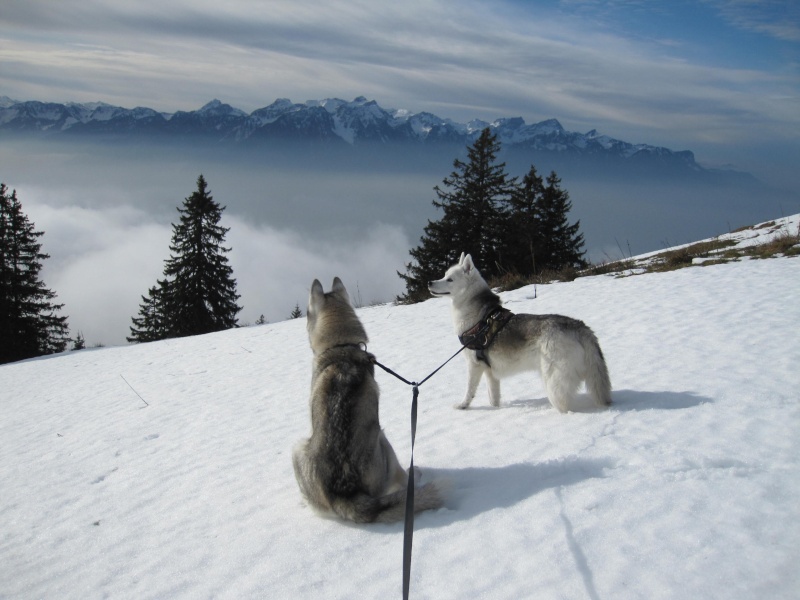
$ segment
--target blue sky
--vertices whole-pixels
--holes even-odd
[[[698,161],[706,166],[734,165],[800,195],[800,4],[797,0],[615,1],[570,0],[554,1],[406,0],[402,2],[297,0],[2,0],[0,11],[0,95],[19,100],[105,102],[130,108],[143,105],[167,112],[196,109],[215,97],[249,112],[285,97],[297,102],[334,97],[349,100],[364,95],[386,108],[426,111],[459,121],[521,116],[529,123],[557,117],[567,129],[584,132],[592,130],[626,141],[694,151]],[[72,330],[84,332],[88,342],[121,343],[141,295],[159,278],[169,239],[169,222],[140,204],[141,194],[172,209],[192,190],[198,165],[129,165],[111,156],[85,158],[90,172],[73,173],[78,157],[21,153],[18,146],[0,143],[0,179],[16,189],[37,226],[45,231],[46,281],[66,304]],[[247,322],[266,312],[269,319],[285,318],[298,301],[302,306],[310,280],[336,275],[359,283],[367,301],[388,299],[400,291],[395,271],[401,269],[417,236],[391,224],[367,230],[365,239],[339,247],[296,231],[252,222],[231,208],[231,244]],[[211,163],[202,167],[219,199],[236,207],[237,197],[253,195],[238,177]],[[296,192],[296,181],[271,172],[269,188],[278,202]],[[688,242],[685,230],[665,227],[658,241]],[[624,241],[632,234],[612,211],[613,235]],[[385,183],[359,179],[362,194],[385,191]],[[415,182],[426,203],[437,180]],[[662,202],[646,188],[641,204]],[[263,256],[286,256],[292,260],[271,260],[266,274]],[[73,189],[63,185],[64,174],[79,182]],[[609,251],[595,235],[594,251]],[[339,189],[325,176],[324,190]]]
[[[715,165],[733,163],[785,181],[800,155],[800,2],[792,0],[623,1],[597,2],[590,0],[478,2],[472,1],[411,0],[401,3],[273,0],[269,2],[192,0],[127,2],[116,0],[6,0],[0,18],[0,94],[14,98],[62,101],[103,101],[128,107],[143,105],[167,111],[196,109],[215,96],[248,112],[284,96],[296,101],[334,97],[350,99],[363,94],[386,107],[431,112],[458,120],[520,116],[529,122],[555,117],[571,130],[595,129],[621,139],[695,151],[700,161]]]

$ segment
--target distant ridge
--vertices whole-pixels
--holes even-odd
[[[145,107],[128,109],[101,102],[87,103],[57,103],[33,101],[16,101],[6,97],[0,98],[0,132],[50,136],[111,134],[129,136],[161,135],[202,137],[214,142],[277,141],[293,140],[322,141],[356,146],[368,143],[470,144],[486,126],[495,132],[504,146],[578,156],[603,156],[626,160],[636,160],[649,157],[672,161],[691,169],[700,169],[691,151],[676,151],[646,144],[635,144],[615,139],[592,130],[586,133],[571,132],[564,129],[558,120],[552,119],[528,125],[521,117],[499,118],[491,122],[476,120],[461,124],[426,112],[412,113],[404,110],[384,109],[373,100],[360,96],[349,102],[336,98],[295,103],[287,99],[280,99],[249,114],[216,99],[193,111],[161,112]]]

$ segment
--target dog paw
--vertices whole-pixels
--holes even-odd
[[[458,403],[453,406],[453,408],[461,410],[466,410],[469,406],[470,405],[465,403],[461,402],[463,403]]]

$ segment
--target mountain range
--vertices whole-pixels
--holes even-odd
[[[348,148],[407,145],[436,149],[470,145],[487,126],[496,134],[504,149],[513,155],[534,155],[604,162],[699,173],[707,171],[696,162],[692,151],[674,151],[667,148],[618,140],[593,130],[583,133],[568,131],[555,118],[528,125],[521,117],[499,118],[491,122],[476,120],[460,123],[426,112],[414,113],[404,110],[384,109],[375,101],[362,96],[350,101],[336,99],[314,100],[297,104],[285,98],[249,113],[215,99],[196,110],[167,113],[144,107],[129,109],[102,103],[56,103],[33,101],[18,101],[0,97],[0,132],[25,136],[122,140],[138,139],[189,140],[218,144],[275,146],[292,142]]]

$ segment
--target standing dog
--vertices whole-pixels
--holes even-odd
[[[455,408],[467,409],[472,401],[482,375],[487,377],[491,406],[500,406],[500,379],[524,371],[537,370],[541,373],[550,403],[561,412],[568,411],[581,383],[585,381],[587,390],[599,407],[611,404],[611,385],[605,361],[597,339],[589,327],[579,320],[559,315],[512,314],[501,307],[500,297],[493,293],[474,265],[471,256],[462,254],[459,263],[450,268],[441,280],[429,282],[429,290],[435,296],[449,296],[452,301],[452,317],[456,333],[464,342],[476,328],[483,331],[476,349],[467,350],[468,382],[465,399]],[[476,347],[467,340],[467,348]]]
[[[367,335],[356,314],[344,285],[338,277],[333,280],[332,292],[325,293],[318,279],[312,283],[307,313],[307,325],[313,361],[310,408],[311,412],[312,436],[298,444],[293,451],[293,465],[296,478],[303,496],[314,509],[356,522],[395,521],[403,518],[408,477],[379,425],[379,389],[374,377],[374,356],[366,352]],[[438,508],[442,505],[439,491],[432,482],[415,490],[415,511]]]

